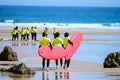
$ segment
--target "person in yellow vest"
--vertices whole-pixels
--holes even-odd
[[[67,32],[65,33],[64,34],[64,40],[63,41],[65,50],[67,45],[69,42],[72,46],[73,44],[71,40],[70,42],[69,33]],[[69,69],[70,59],[69,60],[65,60],[63,68],[65,69],[65,68]]]
[[[11,33],[12,33],[12,39],[13,41],[16,40],[16,36],[17,32],[16,28],[14,28]]]
[[[63,40],[59,37],[60,35],[60,33],[58,32],[55,33],[55,38],[53,40],[53,45],[55,45],[63,47]],[[61,69],[63,66],[62,67],[63,64],[63,59],[61,57],[60,62]],[[58,60],[55,60],[56,65],[56,69],[58,69]]]
[[[44,31],[46,34],[47,36],[48,34],[48,29],[49,28],[45,27]]]
[[[30,31],[28,27],[26,29],[26,39],[29,40],[29,37]]]
[[[37,38],[37,27],[34,27],[34,39],[36,42]]]
[[[53,33],[55,39],[55,33],[58,32],[56,28],[53,28]]]
[[[34,38],[34,29],[35,28],[31,27],[31,40],[35,39]]]
[[[16,27],[16,31],[17,31],[16,35],[16,39],[19,40],[19,30],[17,25]]]
[[[26,28],[23,28],[23,39],[26,40]]]
[[[25,33],[25,28],[22,28],[21,32],[20,30],[21,36],[21,40],[25,40],[25,35],[26,31]]]
[[[42,37],[39,41],[40,45],[39,43],[39,48],[42,46],[46,46],[50,45],[50,46],[52,50],[52,45],[50,39],[47,37],[45,32],[43,32],[42,35]],[[44,70],[45,66],[45,60],[47,59],[44,58],[43,57],[42,64],[42,70]],[[49,66],[50,60],[48,58],[47,61],[47,71],[49,71]],[[48,54],[49,54],[49,53],[48,52]]]

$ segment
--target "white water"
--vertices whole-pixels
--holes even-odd
[[[41,28],[45,27],[52,28],[56,27],[57,28],[63,28],[78,29],[106,29],[110,30],[108,29],[116,30],[120,29],[120,23],[111,23],[107,24],[106,22],[106,24],[98,23],[68,23],[70,24],[66,23],[9,23],[5,22],[7,23],[0,23],[0,28],[12,27],[12,28],[16,26],[21,27],[19,28],[25,27],[29,27],[29,28],[33,26],[34,27]]]

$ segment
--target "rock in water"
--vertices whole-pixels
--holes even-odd
[[[20,63],[22,64],[15,65],[9,68],[10,69],[1,68],[0,71],[7,72],[11,72],[17,74],[30,74],[34,75],[35,74],[35,70],[31,70],[33,69],[27,67],[24,63]]]
[[[3,61],[18,61],[17,53],[13,51],[13,49],[9,46],[5,46],[4,49],[0,54],[0,60]]]
[[[7,72],[11,72],[19,74],[35,74],[35,71],[30,68],[28,68],[24,63],[20,63],[22,64],[15,65],[7,70],[9,71]]]
[[[109,53],[109,54],[105,59],[103,64],[104,68],[120,68],[120,52],[112,52],[114,53]]]

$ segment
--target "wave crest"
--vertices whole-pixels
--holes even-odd
[[[118,29],[116,30],[120,29],[120,23],[5,23],[1,22],[0,25],[0,27],[4,28],[5,27],[13,27],[17,26],[21,28],[24,27],[29,27],[29,28],[33,26],[40,28],[48,27],[49,28],[55,28],[53,27],[59,28],[63,28],[78,29]]]

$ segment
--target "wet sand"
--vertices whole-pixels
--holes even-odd
[[[102,65],[97,63],[90,62],[80,61],[74,61],[74,59],[71,63],[72,66],[71,67],[69,70],[65,69],[60,69],[62,68],[56,69],[54,68],[56,67],[51,67],[49,68],[49,72],[120,72],[119,68],[102,68]],[[0,61],[0,64],[17,64],[24,63],[33,69],[37,71],[42,71],[42,68],[40,67],[35,67],[39,64],[43,64],[41,62],[41,60],[31,60],[27,61],[11,61],[13,62],[9,61]],[[1,65],[0,68],[7,68],[12,67],[10,65],[6,66],[7,65]],[[54,65],[54,60],[49,63],[52,65]]]
[[[58,31],[62,34],[66,32],[70,32],[68,33],[73,34],[77,32],[81,32],[84,36],[86,34],[90,34],[95,35],[93,34],[102,35],[111,35],[109,34],[114,35],[119,35],[120,34],[120,30],[94,30],[96,29],[92,30],[88,29],[89,30],[79,29],[70,29],[66,28],[68,29],[64,28],[65,29],[61,28],[58,28]],[[0,28],[0,39],[5,39],[3,40],[11,39],[11,32],[13,28]],[[41,34],[44,30],[44,28],[38,28],[38,34]],[[52,34],[52,30],[54,29],[50,28],[49,31],[50,34]]]
[[[105,56],[107,56],[107,52],[108,53],[112,51],[120,50],[120,44],[119,46],[120,40],[119,36],[120,34],[120,30],[89,30],[71,29],[59,29],[57,30],[61,32],[60,33],[68,32],[72,35],[76,32],[80,31],[81,32],[83,33],[83,41],[80,46],[76,53],[73,57],[71,61],[70,70],[58,69],[57,71],[55,68],[55,62],[53,61],[52,60],[50,66],[50,70],[49,72],[43,71],[45,72],[42,72],[41,67],[41,62],[42,58],[39,57],[37,53],[38,45],[39,47],[39,43],[38,41],[33,44],[33,46],[31,41],[27,42],[22,42],[24,43],[23,46],[21,41],[17,41],[13,42],[9,39],[11,39],[11,35],[10,33],[12,29],[13,28],[0,28],[0,39],[4,39],[1,41],[0,42],[0,52],[2,51],[5,45],[7,45],[12,46],[12,47],[18,54],[19,62],[13,62],[5,61],[7,62],[1,61],[0,60],[0,64],[16,64],[23,62],[25,63],[30,67],[37,71],[36,75],[31,78],[30,79],[31,80],[38,79],[42,79],[43,77],[47,80],[47,78],[50,80],[58,80],[54,77],[60,77],[57,79],[61,79],[59,73],[62,72],[62,79],[64,80],[63,76],[68,75],[68,74],[63,74],[67,72],[69,73],[69,77],[68,80],[76,80],[80,79],[89,80],[87,79],[94,80],[92,79],[101,80],[112,80],[114,77],[114,80],[120,79],[120,77],[118,77],[120,70],[119,68],[103,68],[102,61],[104,61]],[[40,33],[44,30],[40,28],[38,30],[39,35],[37,36],[40,37]],[[5,67],[5,68],[9,68],[11,66],[6,66],[0,65],[0,68]],[[52,29],[49,29],[51,33],[52,33]],[[56,76],[56,71],[58,74],[58,76]],[[18,78],[21,80],[24,78]],[[91,54],[89,53],[88,55],[88,52],[91,52]],[[78,54],[80,53],[85,53],[83,54]],[[9,80],[13,80],[9,78],[8,78]],[[26,80],[29,80],[29,77],[28,79],[24,79]],[[3,80],[6,79],[5,77]],[[50,36],[51,38],[52,34]],[[2,77],[4,76],[0,75]],[[28,42],[28,46],[27,44]],[[16,79],[15,77],[14,79]],[[40,76],[42,77],[39,77]],[[86,77],[87,76],[89,77]]]

